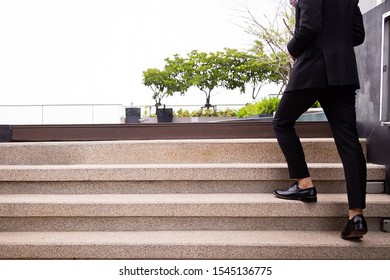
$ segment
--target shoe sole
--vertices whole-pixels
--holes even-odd
[[[272,193],[278,198],[289,200],[296,200],[308,203],[316,203],[317,201],[317,197],[315,196],[309,196],[301,198],[295,197],[288,197],[282,196],[278,194],[275,192]]]
[[[341,235],[341,238],[345,240],[358,240],[362,238],[363,238],[363,236],[368,232],[366,231],[354,231],[352,232],[351,233],[351,234],[345,237]]]
[[[367,232],[367,230],[355,230],[351,232],[348,236],[343,236],[341,233],[341,238],[344,239],[356,240],[359,239],[363,238],[363,234],[364,236]]]

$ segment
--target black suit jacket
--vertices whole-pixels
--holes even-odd
[[[362,15],[358,6],[358,0],[299,0],[296,10],[296,24],[293,38],[289,42],[287,48],[289,52],[296,60],[293,67],[288,84],[286,88],[286,92],[313,88],[320,88],[332,86],[353,86],[359,89],[359,82],[354,47],[363,43],[365,34]]]

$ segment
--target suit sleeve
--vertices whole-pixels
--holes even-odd
[[[322,5],[323,0],[299,0],[298,5],[296,11],[298,14],[297,18],[299,21],[296,25],[293,38],[288,42],[287,48],[290,54],[294,57],[298,57],[319,33],[321,29],[321,25]]]
[[[363,22],[363,18],[359,7],[360,6],[356,5],[354,17],[353,34],[353,45],[356,46],[357,46],[363,43],[365,38],[365,30]]]

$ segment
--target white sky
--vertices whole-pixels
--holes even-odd
[[[75,0],[0,0],[0,105],[43,104],[95,104],[150,105],[154,104],[151,90],[142,84],[142,72],[149,68],[163,68],[165,58],[177,53],[184,55],[195,49],[208,52],[222,50],[226,47],[246,50],[254,39],[242,29],[243,19],[241,10],[248,9],[259,14],[260,19],[264,13],[271,16],[279,0]],[[244,103],[251,101],[250,94],[227,93],[215,96],[211,99],[212,103]],[[204,94],[196,91],[188,93],[185,98],[170,97],[163,102],[170,104],[204,104]]]

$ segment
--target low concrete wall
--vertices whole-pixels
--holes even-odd
[[[209,122],[228,121],[232,121],[237,119],[234,117],[228,118],[230,117],[173,117],[172,123],[198,123]],[[142,118],[140,122],[143,123],[158,123],[157,118],[155,117],[144,117],[146,118]]]

